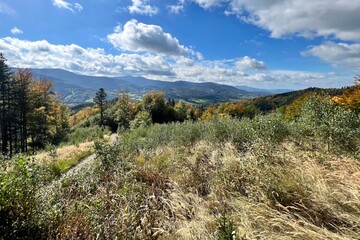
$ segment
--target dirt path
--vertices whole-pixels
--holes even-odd
[[[90,155],[82,160],[72,168],[66,172],[66,173],[61,176],[60,180],[64,178],[66,178],[77,173],[82,169],[90,167],[95,161],[96,159],[96,154],[94,153]],[[116,134],[112,134],[110,137],[110,143],[113,144],[116,142],[118,135]]]
[[[81,170],[82,169],[86,167],[88,167],[94,163],[96,156],[96,154],[94,153],[90,155],[82,160],[72,168],[67,171],[67,172],[63,174],[62,178],[65,178],[75,174]]]

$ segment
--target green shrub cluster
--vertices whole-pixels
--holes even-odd
[[[85,127],[79,127],[75,129],[70,133],[67,135],[66,140],[64,143],[69,144],[79,144],[88,141],[92,141],[98,139],[102,139],[105,133],[99,126],[94,126],[92,127],[87,128]]]
[[[281,141],[289,135],[288,123],[284,122],[280,114],[271,114],[266,116],[258,116],[252,120],[245,118],[240,120],[231,118],[221,119],[216,119],[204,122],[195,122],[187,121],[183,123],[158,124],[145,128],[140,128],[125,132],[120,137],[119,145],[125,149],[138,151],[140,149],[148,150],[167,145],[175,146],[190,146],[199,141],[208,141],[217,144],[223,144],[227,142],[232,142],[237,145],[240,149],[244,149],[256,141],[262,140],[262,141],[275,144]]]
[[[360,135],[360,115],[353,111],[345,109],[330,101],[319,97],[313,97],[302,105],[300,116],[293,123],[291,129],[294,136],[300,139],[306,137],[314,137],[323,141],[326,143],[328,151],[344,150],[357,151]]]
[[[41,238],[43,232],[41,228],[39,228],[34,217],[35,213],[37,210],[36,197],[36,193],[38,189],[44,186],[44,183],[48,182],[50,178],[50,174],[48,170],[40,167],[32,160],[25,157],[21,156],[14,158],[13,162],[8,161],[1,164],[0,169],[0,236],[4,239],[34,239]]]

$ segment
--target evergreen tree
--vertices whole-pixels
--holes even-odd
[[[105,108],[106,100],[107,95],[104,89],[102,88],[100,88],[98,92],[96,94],[95,98],[93,99],[94,103],[98,105],[100,109],[100,123],[101,127],[104,127],[104,112]]]
[[[6,64],[6,60],[0,52],[0,123],[1,151],[2,155],[11,157],[15,153],[22,152],[26,153],[28,150],[28,140],[30,137],[33,151],[37,148],[41,148],[50,143],[59,143],[65,136],[69,127],[68,122],[69,111],[65,104],[60,103],[58,98],[53,92],[53,84],[45,80],[34,81],[32,73],[29,69],[18,69],[14,74]]]
[[[18,69],[16,73],[14,74],[15,86],[16,87],[15,91],[16,107],[17,111],[18,139],[20,142],[20,146],[16,147],[17,152],[27,152],[28,124],[28,117],[30,113],[30,104],[29,91],[30,85],[33,80],[32,72],[28,69]],[[17,141],[15,141],[15,142],[17,146]]]
[[[5,64],[6,60],[2,53],[0,53],[0,120],[1,142],[1,150],[3,155],[7,155],[9,152],[9,145],[11,140],[9,134],[11,119],[10,120],[11,115],[9,110],[11,106],[10,100],[11,101],[10,93],[11,89],[11,74],[10,68]]]

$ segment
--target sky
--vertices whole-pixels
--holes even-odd
[[[197,82],[212,82],[231,85],[243,85],[268,89],[282,88],[291,89],[300,89],[310,87],[339,87],[353,85],[354,77],[360,73],[360,0],[189,0],[0,0],[0,50],[8,60],[7,64],[12,67],[41,68],[59,68],[86,75],[107,76],[143,76],[151,79],[173,81],[181,80]]]

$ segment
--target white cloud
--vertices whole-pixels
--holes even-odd
[[[226,0],[191,0],[189,1],[194,2],[196,3],[202,7],[206,9],[207,9],[215,7],[221,6],[226,3],[232,1]]]
[[[324,0],[309,1],[299,0],[208,0],[185,0],[188,2],[194,2],[205,9],[221,6],[225,6],[227,9],[224,13],[237,15],[241,20],[258,26],[271,32],[271,36],[275,38],[279,38],[293,35],[307,37],[314,37],[318,36],[333,37],[344,40],[360,40],[360,13],[360,0],[345,1],[343,0],[332,0],[334,1]],[[183,0],[177,4],[183,6]]]
[[[14,35],[18,34],[22,34],[24,32],[22,30],[16,27],[15,27],[11,29],[11,33]]]
[[[332,73],[311,72],[301,71],[281,71],[279,70],[275,71],[263,69],[262,71],[255,71],[259,69],[256,63],[251,69],[250,67],[245,70],[240,70],[238,66],[239,62],[245,62],[243,60],[252,59],[247,57],[243,57],[245,58],[222,60],[204,61],[193,61],[186,59],[179,59],[172,67],[175,74],[171,79],[182,80],[187,80],[195,82],[213,82],[232,85],[245,85],[268,89],[280,88],[299,89],[316,86],[321,87],[338,87],[352,84],[352,76],[342,76]],[[261,61],[253,59],[253,62],[262,62],[260,69],[262,69],[266,65]],[[168,80],[167,76],[161,79]]]
[[[103,49],[85,48],[73,44],[69,45],[57,45],[51,44],[45,40],[39,41],[28,41],[7,37],[0,39],[0,52],[3,52],[7,59],[9,65],[15,67],[38,68],[59,68],[85,74],[114,76],[125,75],[173,75],[171,66],[160,56],[150,55],[128,54],[113,55],[105,53]]]
[[[252,69],[258,70],[262,70],[266,68],[266,66],[264,62],[263,61],[259,61],[253,58],[248,57],[250,56],[246,56],[236,61],[236,65],[240,70],[244,71]]]
[[[77,3],[75,3],[74,7],[76,7],[74,8],[80,12],[83,10],[83,6],[81,4]]]
[[[193,53],[193,51],[185,46],[181,45],[177,39],[171,36],[171,34],[164,32],[160,26],[154,25],[149,25],[142,23],[140,23],[133,19],[129,21],[124,25],[122,30],[120,27],[116,27],[114,33],[108,35],[109,42],[113,44],[116,48],[128,51],[137,52],[149,52],[166,55],[182,55],[184,56]]]
[[[1,2],[0,3],[0,13],[2,13],[10,15],[15,15],[16,13],[16,11],[6,4]]]
[[[58,8],[62,9],[66,9],[74,13],[75,13],[74,9],[75,9],[79,12],[81,12],[83,10],[83,6],[79,3],[76,3],[73,5],[68,2],[64,0],[52,0],[53,5]]]
[[[316,56],[324,61],[329,63],[336,67],[344,67],[352,69],[360,72],[360,43],[352,43],[354,44],[344,43],[327,42],[317,46],[312,46],[306,51],[302,52],[302,56]]]
[[[157,14],[159,10],[157,7],[146,4],[147,0],[130,0],[132,1],[132,5],[128,7],[129,12],[133,14],[137,14],[144,15],[152,16]]]
[[[255,87],[272,89],[277,88],[300,89],[311,87],[323,87],[327,88],[344,86],[352,84],[352,76],[344,76],[338,75],[334,73],[308,72],[304,71],[289,71],[285,70],[277,71],[269,71],[246,76],[244,80],[244,85],[251,85]]]
[[[184,5],[178,4],[176,5],[170,5],[169,8],[170,12],[178,14],[176,13],[178,13],[184,10]]]
[[[178,13],[184,10],[184,7],[186,0],[179,0],[177,4],[175,5],[169,5],[168,8],[170,11],[170,12],[178,14],[176,13]]]
[[[72,10],[72,5],[69,3],[63,0],[52,0],[53,5],[58,8],[61,8],[69,10],[72,12],[74,12],[73,8]]]
[[[265,64],[258,60],[247,57],[224,60],[196,60],[183,56],[176,56],[166,57],[161,55],[145,54],[124,53],[117,55],[107,54],[103,49],[85,48],[74,44],[68,45],[57,45],[49,43],[45,40],[39,41],[30,41],[22,40],[15,38],[8,37],[0,39],[0,50],[8,60],[8,64],[13,67],[42,68],[59,68],[83,74],[109,76],[122,76],[127,75],[142,76],[154,79],[174,81],[177,80],[184,80],[198,82],[212,82],[235,85],[246,85],[264,88],[303,88],[311,86],[335,87],[352,84],[352,76],[341,76],[331,73],[319,73],[295,71],[273,71],[265,69],[259,72],[253,70],[261,69]],[[239,63],[243,64],[243,69],[239,69]],[[344,83],[344,79],[349,81]],[[250,62],[255,64],[246,64]]]

